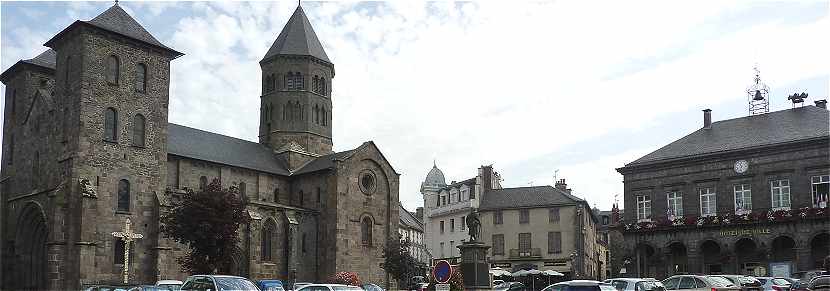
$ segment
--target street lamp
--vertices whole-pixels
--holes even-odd
[[[572,279],[574,279],[578,278],[578,274],[576,268],[576,259],[577,255],[575,251],[569,255],[571,259],[571,273]]]

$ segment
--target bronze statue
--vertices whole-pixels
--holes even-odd
[[[481,230],[481,221],[480,221],[477,209],[474,208],[469,215],[467,215],[465,220],[469,235],[470,235],[470,241],[472,242],[480,240]]]

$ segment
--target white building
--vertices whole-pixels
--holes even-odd
[[[472,208],[478,208],[482,192],[491,189],[501,189],[499,175],[492,170],[492,166],[483,166],[478,169],[477,176],[459,182],[453,181],[449,184],[446,183],[443,172],[434,165],[420,188],[424,199],[424,221],[425,243],[427,248],[434,259],[447,259],[456,264],[459,254],[458,246],[469,237],[466,229],[465,218],[470,212]]]
[[[400,235],[400,240],[408,240],[410,243],[409,251],[412,257],[414,257],[421,265],[424,269],[430,265],[431,256],[429,254],[424,243],[423,235],[424,237],[423,223],[410,212],[400,206],[399,217],[399,226],[398,230]]]

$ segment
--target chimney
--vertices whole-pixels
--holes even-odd
[[[711,127],[711,109],[704,109],[703,111],[704,115],[704,119],[703,126],[704,129],[710,129]]]
[[[612,225],[616,225],[619,221],[620,217],[619,216],[619,209],[616,203],[614,203],[612,209],[612,214],[611,223]]]
[[[423,222],[423,218],[424,208],[422,207],[417,207],[416,210],[415,217],[421,221]]]
[[[481,179],[482,193],[488,192],[488,191],[493,189],[492,186],[492,180],[493,176],[492,165],[488,165],[486,166],[482,166],[481,169]]]
[[[560,189],[558,190],[564,191],[569,193],[570,192],[568,188],[567,190],[567,185],[564,178],[559,180],[555,182],[555,188]]]
[[[827,109],[827,100],[825,99],[823,100],[818,100],[814,101],[816,107],[823,108],[823,109]]]

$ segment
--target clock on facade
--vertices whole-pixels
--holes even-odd
[[[737,173],[741,174],[745,173],[748,169],[749,164],[748,163],[746,160],[738,160],[734,165],[734,171]]]

